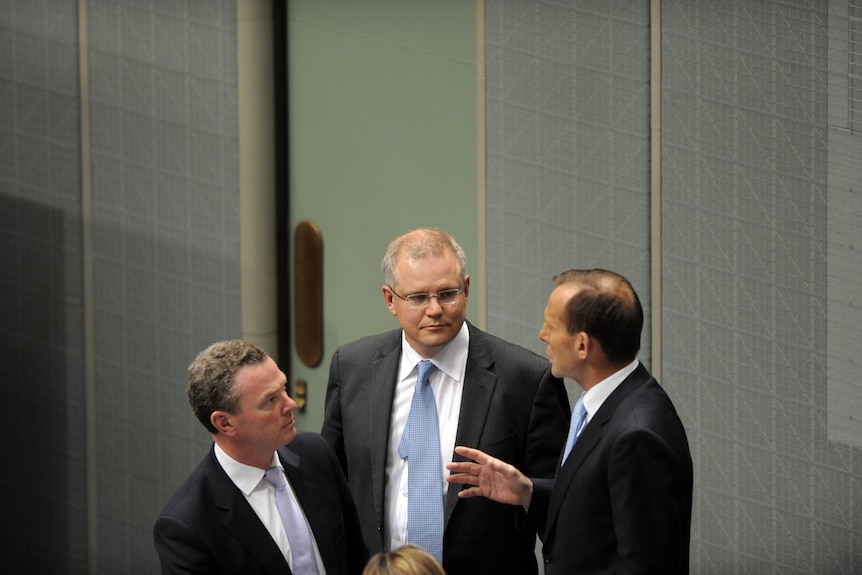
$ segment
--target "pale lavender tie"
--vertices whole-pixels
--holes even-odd
[[[265,471],[264,479],[273,485],[276,491],[276,504],[287,534],[291,550],[293,564],[292,571],[294,575],[318,575],[318,570],[310,533],[302,513],[289,494],[285,474],[279,466],[272,466]]]

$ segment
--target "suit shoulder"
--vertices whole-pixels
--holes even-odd
[[[167,502],[162,510],[160,515],[165,515],[183,518],[188,518],[198,514],[202,502],[211,498],[210,471],[212,465],[208,458],[215,458],[211,450],[206,456],[176,490]]]
[[[316,450],[321,449],[325,451],[329,451],[328,443],[325,440],[319,433],[307,431],[301,431],[303,432],[298,432],[293,441],[285,447],[293,451],[306,450]]]
[[[621,414],[616,418],[622,429],[641,430],[669,430],[680,431],[684,434],[684,427],[674,404],[667,392],[652,376],[636,384],[620,401],[616,411]]]
[[[549,368],[549,363],[547,359],[529,349],[498,337],[469,324],[470,330],[471,344],[483,345],[487,347],[497,360],[508,359],[510,362],[524,364],[534,368],[543,370]]]
[[[307,461],[329,461],[334,460],[334,454],[329,444],[320,433],[306,431],[297,433],[296,437],[287,445],[278,450],[283,460],[290,462],[293,455],[298,456]]]
[[[300,432],[291,443],[278,450],[279,455],[285,465],[289,465],[301,470],[302,473],[311,477],[339,480],[342,476],[341,468],[333,450],[323,436],[314,432]]]
[[[370,350],[381,348],[388,348],[394,345],[399,345],[401,340],[401,329],[395,329],[389,331],[377,334],[365,336],[342,345],[336,349],[335,354],[349,357],[358,354],[364,355],[368,354]]]
[[[676,411],[673,402],[664,387],[658,383],[656,379],[650,375],[633,388],[630,394],[626,396],[625,401],[632,403],[637,407],[648,406],[656,406],[669,409],[674,412]]]

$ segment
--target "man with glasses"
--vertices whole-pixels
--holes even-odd
[[[331,361],[322,434],[332,445],[342,465],[358,507],[364,537],[371,553],[390,551],[408,543],[417,543],[411,503],[430,503],[427,519],[442,526],[435,542],[418,544],[436,551],[448,575],[484,573],[530,575],[538,572],[535,554],[536,530],[518,528],[525,511],[479,498],[463,499],[444,481],[445,465],[453,459],[454,445],[471,445],[536,476],[552,478],[566,439],[570,410],[563,382],[550,373],[548,362],[537,354],[485,333],[465,320],[470,283],[464,251],[450,234],[436,229],[418,229],[396,238],[389,244],[381,264],[385,282],[381,289],[387,308],[400,324],[400,329],[360,339],[336,350]],[[411,457],[404,448],[414,412],[414,389],[425,381],[432,391],[439,435],[440,467],[429,488],[410,487]],[[420,371],[421,360],[431,360],[432,368]],[[419,438],[408,435],[411,444]]]

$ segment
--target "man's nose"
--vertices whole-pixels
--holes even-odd
[[[442,314],[443,310],[443,306],[439,302],[437,297],[429,298],[429,300],[426,309],[426,314],[434,316],[438,316]]]

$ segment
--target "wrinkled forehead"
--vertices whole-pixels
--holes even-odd
[[[453,280],[460,281],[462,273],[458,262],[453,253],[449,251],[438,254],[426,253],[419,255],[404,255],[399,258],[395,267],[396,283],[403,284],[415,281],[434,281]]]

